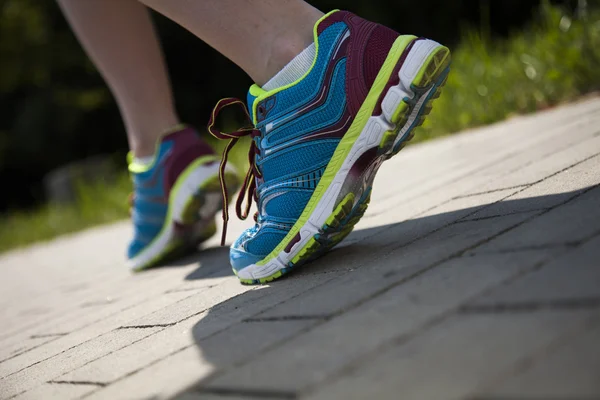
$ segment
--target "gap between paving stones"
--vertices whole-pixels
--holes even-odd
[[[53,384],[70,385],[86,385],[102,387],[108,385],[100,382],[84,381],[64,381],[56,380],[54,381],[48,381],[47,383]]]
[[[212,394],[225,397],[225,399],[229,397],[239,396],[251,399],[296,399],[298,398],[297,394],[293,392],[270,390],[245,390],[239,389],[217,388],[199,388],[191,392],[201,395],[206,394]]]
[[[516,193],[519,193],[535,185],[539,184],[564,172],[575,167],[600,155],[600,153],[596,153],[581,160],[571,165],[553,173],[547,176],[536,181],[525,184],[519,185],[512,187],[495,189],[487,191],[466,194],[466,195],[458,196],[454,199],[469,197],[489,193],[510,189],[521,189]]]
[[[460,182],[456,182],[456,185],[450,186],[445,185],[447,191],[448,187],[455,191],[456,195],[450,197],[468,197],[470,190],[481,185],[486,184],[494,177],[483,176],[479,169],[475,169],[470,172],[469,178],[471,179],[479,180],[479,184],[475,185],[472,182],[466,183],[461,187]],[[533,183],[533,184],[538,183],[540,179],[529,182],[525,182],[519,185],[508,185],[501,187],[497,187],[492,190],[477,190],[471,194],[493,193],[504,188],[516,187],[517,188],[527,186]],[[542,159],[536,159],[534,163],[527,159],[527,163],[535,165],[535,163],[542,163],[548,160],[551,156],[555,156],[554,152],[547,154]],[[496,179],[506,178],[508,176],[520,170],[518,167],[515,171],[508,173],[504,170],[496,176]],[[562,151],[567,151],[572,148],[568,147],[562,149]],[[497,163],[492,166],[504,165],[501,163]],[[391,206],[398,206],[401,204],[395,204]],[[459,190],[456,190],[456,186],[458,186]],[[547,178],[544,176],[541,180]],[[518,153],[522,155],[526,153]],[[447,199],[447,201],[451,201],[451,199]],[[401,203],[406,205],[406,202]],[[547,175],[551,174],[543,174]]]
[[[503,286],[499,286],[467,305],[474,310],[478,307],[492,309],[496,307],[506,308],[515,307],[556,307],[573,308],[579,307],[595,308],[600,295],[600,274],[597,265],[598,244],[600,244],[600,231],[568,252],[564,252],[539,269],[526,274]]]
[[[485,192],[475,193],[456,197],[431,208],[415,216],[417,217],[442,206],[455,200],[492,193],[499,192],[505,190],[515,189],[515,192],[493,203],[489,204],[470,214],[459,219],[458,222],[476,220],[478,219],[469,219],[469,217],[485,209],[519,194],[529,189],[534,186],[542,183],[563,173],[599,156],[600,156],[600,153],[597,153],[549,175],[535,182],[523,185],[501,189],[497,189]],[[579,196],[584,193],[574,193],[573,196],[564,201],[563,204]],[[539,209],[540,212],[547,212],[555,207],[551,207],[549,208]],[[595,186],[592,186],[582,190],[587,191],[592,190]],[[499,215],[500,216],[509,215],[513,213],[510,213]],[[492,217],[485,217],[481,219],[494,218]],[[534,210],[526,210],[529,211],[536,211]]]
[[[456,221],[457,224],[460,223],[476,221],[481,221],[499,218],[514,215],[522,214],[530,212],[537,212],[541,213],[545,212],[549,210],[549,208],[535,208],[531,209],[522,211],[507,212],[507,213],[491,215],[482,217],[466,217]],[[500,202],[508,199],[514,195],[514,194],[504,199],[499,201]],[[491,206],[499,202],[489,205]],[[478,210],[475,214],[478,213]],[[473,216],[474,214],[470,214]]]
[[[596,309],[600,308],[600,297],[592,297],[588,298],[564,299],[559,300],[538,302],[524,302],[508,304],[478,305],[465,305],[457,311],[462,314],[489,314],[512,313],[526,313],[544,310],[563,310],[586,309]]]

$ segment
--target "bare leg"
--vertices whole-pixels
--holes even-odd
[[[88,54],[105,79],[115,97],[120,109],[126,126],[130,148],[138,158],[154,154],[156,141],[162,132],[180,123],[174,107],[171,88],[160,46],[147,8],[136,0],[58,0],[66,16]]]
[[[323,16],[323,13],[302,0],[140,0],[140,1],[183,26],[246,71],[257,84],[262,85],[272,77],[299,53],[313,42],[312,30],[316,21]]]

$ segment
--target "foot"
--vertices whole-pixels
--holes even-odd
[[[163,137],[158,143],[153,163],[149,165],[141,165],[131,160],[129,166],[134,186],[131,215],[134,227],[134,236],[128,248],[128,267],[137,271],[147,268],[194,248],[201,242],[212,236],[216,231],[214,216],[220,209],[222,202],[222,195],[219,178],[219,165],[220,159],[207,144],[202,141],[192,128],[182,128]],[[237,185],[237,180],[232,171],[226,170],[223,176],[229,184]]]
[[[381,164],[401,150],[430,111],[432,101],[438,97],[449,70],[450,54],[447,48],[433,41],[412,36],[402,36],[388,28],[365,20],[348,12],[331,12],[316,23],[314,32],[317,54],[311,70],[302,78],[291,85],[268,92],[255,85],[249,89],[248,107],[256,128],[252,135],[254,139],[255,168],[249,173],[255,177],[255,185],[248,185],[255,193],[259,210],[254,227],[244,232],[231,248],[231,262],[234,271],[244,284],[266,283],[323,254],[337,244],[350,233],[367,208],[374,178]]]

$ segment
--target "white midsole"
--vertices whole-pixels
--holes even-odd
[[[170,200],[171,216],[170,220],[165,222],[164,227],[156,238],[145,248],[137,255],[126,262],[127,267],[134,270],[142,268],[155,259],[162,253],[175,236],[174,223],[178,222],[182,223],[186,205],[191,197],[195,196],[202,184],[208,180],[215,177],[219,172],[219,163],[212,163],[208,165],[199,165],[190,173],[186,176],[184,181],[179,184],[178,190]],[[200,210],[203,224],[207,224],[211,222],[208,218],[205,221],[204,217],[215,214],[218,210],[221,204],[221,195],[217,194],[219,201],[215,201],[214,196],[210,196],[210,199],[203,206]],[[193,230],[199,233],[203,227],[198,227]]]
[[[289,252],[283,251],[264,265],[252,264],[236,272],[240,279],[259,279],[268,277],[287,266],[290,262],[315,234],[319,233],[320,229],[334,210],[336,200],[351,168],[362,154],[380,143],[385,132],[394,128],[393,124],[390,122],[392,113],[398,108],[403,99],[407,97],[412,99],[415,95],[410,88],[412,83],[426,60],[437,48],[442,47],[439,43],[429,40],[419,40],[413,46],[398,73],[400,78],[399,84],[390,88],[382,101],[382,115],[370,117],[338,172],[320,200],[310,218],[299,230],[300,240],[294,244]],[[403,139],[416,119],[432,88],[424,94],[412,111],[405,126],[401,129],[395,143]]]

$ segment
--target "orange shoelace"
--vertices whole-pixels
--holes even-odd
[[[226,98],[219,101],[214,108],[207,127],[210,134],[220,140],[229,140],[224,150],[220,165],[219,176],[223,197],[223,206],[222,210],[223,226],[221,241],[222,247],[225,243],[229,216],[228,208],[229,200],[227,187],[225,179],[225,170],[229,153],[235,145],[242,137],[249,136],[253,139],[249,149],[248,157],[249,167],[236,202],[236,215],[242,220],[247,219],[252,203],[252,197],[257,202],[256,193],[256,179],[263,177],[256,164],[256,156],[260,155],[260,151],[254,139],[260,136],[260,131],[254,127],[247,108],[244,102],[235,98]],[[238,106],[242,109],[247,120],[248,124],[234,132],[230,133],[222,132],[215,128],[215,121],[220,111],[228,106]],[[242,207],[245,198],[246,200],[246,206]],[[256,213],[254,217],[256,221],[258,217]]]

